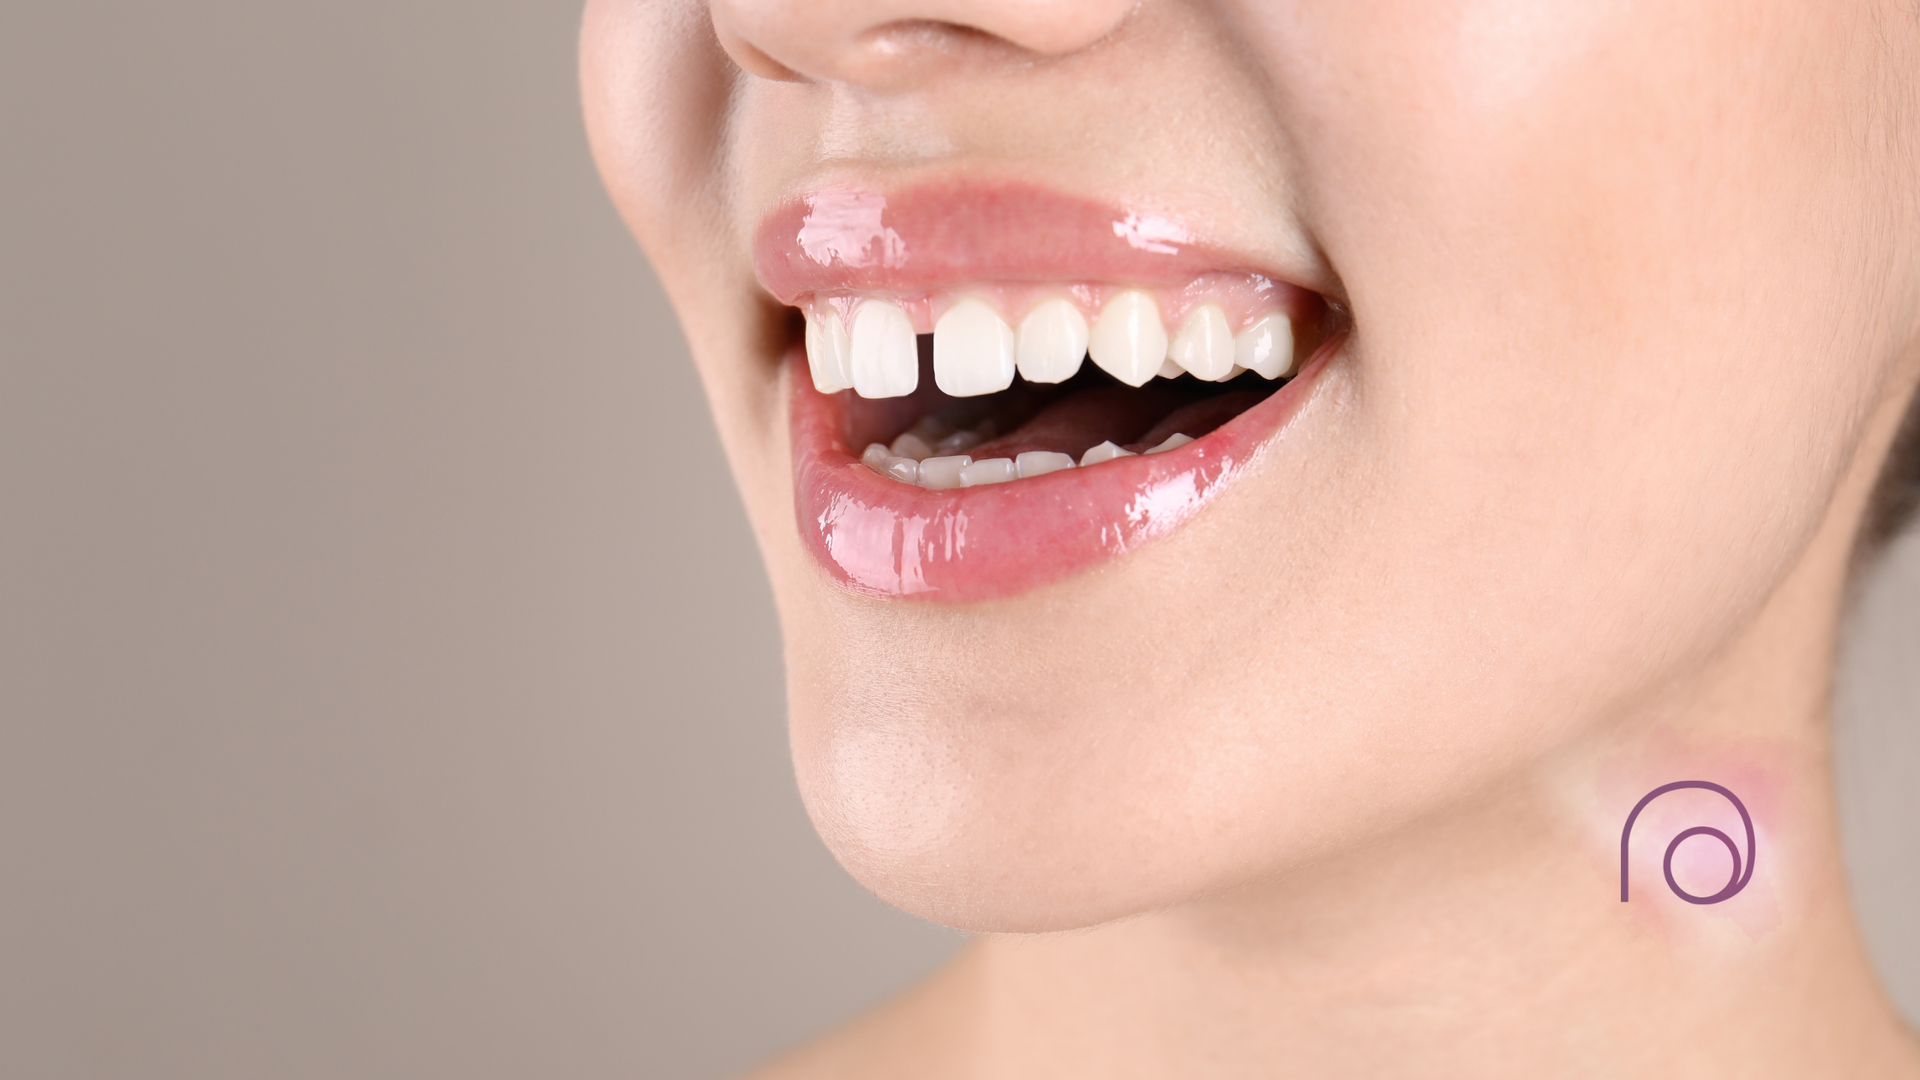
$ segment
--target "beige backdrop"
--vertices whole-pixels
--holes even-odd
[[[0,810],[0,1076],[26,1079],[720,1077],[857,1010],[937,962],[959,939],[880,906],[838,871],[804,822],[785,761],[776,629],[762,576],[671,316],[594,180],[575,113],[572,0],[516,4],[349,0],[301,5],[218,0],[108,5],[16,0],[0,7]],[[1843,717],[1849,818],[1867,924],[1906,1009],[1920,1015],[1920,544],[1909,544],[1864,604]]]

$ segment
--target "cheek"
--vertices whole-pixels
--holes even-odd
[[[1294,102],[1312,218],[1354,301],[1365,436],[1408,558],[1520,604],[1537,596],[1543,619],[1574,608],[1611,624],[1587,631],[1618,640],[1650,631],[1677,645],[1714,635],[1760,600],[1817,527],[1876,385],[1870,332],[1849,310],[1848,297],[1869,291],[1860,266],[1841,262],[1872,244],[1807,223],[1863,219],[1830,133],[1846,126],[1833,102],[1798,92],[1785,73],[1819,70],[1845,55],[1830,31],[1785,6],[1705,4],[1652,14],[1626,5],[1467,3],[1282,6],[1295,23],[1270,37],[1272,70]]]
[[[590,0],[584,11],[580,47],[582,101],[589,142],[604,183],[627,224],[673,284],[684,264],[711,263],[716,249],[710,226],[722,217],[722,191],[713,181],[722,159],[721,137],[735,78],[733,66],[715,42],[705,4],[682,1]]]

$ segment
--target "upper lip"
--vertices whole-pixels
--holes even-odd
[[[1174,217],[1150,211],[1122,209],[1024,181],[928,181],[894,190],[847,186],[823,187],[779,204],[761,223],[754,241],[755,270],[762,286],[779,302],[790,305],[810,293],[863,291],[912,294],[980,282],[1103,283],[1145,286],[1177,286],[1208,272],[1253,272],[1307,291],[1308,268],[1275,268],[1210,245]]]

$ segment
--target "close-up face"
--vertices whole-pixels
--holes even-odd
[[[841,863],[883,898],[936,921],[981,930],[1082,927],[1229,889],[1366,840],[1688,692],[1795,575],[1852,477],[1873,471],[1915,379],[1920,28],[1903,4],[1822,0],[1710,0],[1673,4],[1547,0],[715,0],[592,0],[582,38],[588,123],[601,173],[676,305],[769,570],[785,636],[792,749],[807,810]]]

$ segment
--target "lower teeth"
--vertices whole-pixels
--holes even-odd
[[[992,438],[991,421],[979,428],[957,431],[943,437],[937,444],[928,444],[928,430],[939,424],[930,417],[895,439],[893,444],[872,443],[864,450],[861,461],[875,472],[893,479],[935,490],[988,485],[1094,465],[1137,454],[1107,440],[1087,450],[1077,462],[1069,453],[1050,451],[1025,451],[1014,457],[995,457],[978,460],[952,450],[980,444]],[[1138,453],[1153,454],[1176,449],[1195,440],[1183,433],[1173,434],[1159,444]]]
[[[1171,451],[1205,436],[1259,402],[1285,383],[1252,374],[1211,383],[1187,377],[1157,381],[1144,388],[1127,387],[1089,365],[1065,383],[1035,386],[1021,381],[996,394],[957,399],[928,384],[910,400],[871,404],[850,395],[849,434],[891,434],[889,443],[872,442],[860,456],[867,468],[897,481],[935,490],[991,485],[1101,464],[1120,458]],[[923,376],[930,374],[932,341],[924,335],[919,341]],[[919,418],[904,429],[898,425],[917,414]]]

